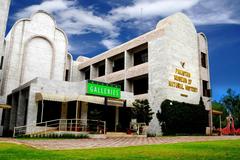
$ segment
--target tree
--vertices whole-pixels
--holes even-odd
[[[201,98],[199,102],[199,104],[192,104],[181,102],[168,100],[168,99],[163,101],[160,107],[161,113],[159,110],[156,115],[158,119],[162,129],[163,135],[190,134],[204,134],[205,132],[205,128],[208,124],[208,111],[205,110],[205,107],[202,98]]]
[[[212,104],[212,109],[223,112],[223,115],[222,113],[221,118],[222,126],[226,126],[226,118],[229,114],[227,110],[224,105],[219,102],[215,101],[213,101]],[[221,127],[220,126],[219,117],[217,116],[213,116],[213,125],[217,128]]]
[[[239,99],[239,95],[236,94],[233,90],[229,88],[227,91],[227,93],[221,100],[222,103],[226,108],[230,114],[233,114],[235,109],[236,109]]]
[[[148,125],[152,118],[152,116],[154,113],[151,108],[150,109],[149,103],[147,99],[141,100],[137,99],[137,100],[134,101],[136,102],[133,102],[134,109],[132,111],[134,119],[135,118],[136,118],[138,123],[146,123],[146,125]]]
[[[227,94],[223,96],[223,97],[220,102],[226,109],[230,115],[231,114],[233,116],[235,124],[236,127],[240,127],[240,94],[236,94],[232,89],[228,89],[227,92]]]

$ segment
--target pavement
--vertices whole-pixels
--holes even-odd
[[[118,138],[86,139],[33,139],[24,139],[4,138],[0,138],[0,143],[3,142],[7,142],[11,143],[22,144],[35,148],[39,149],[54,150],[75,149],[85,149],[98,148],[115,147],[119,147],[138,146],[143,145],[164,144],[169,144],[187,142],[202,142],[206,141],[227,140],[231,140],[240,139],[240,136],[182,136],[170,137],[166,137],[162,136],[164,137],[134,137],[130,138],[122,137]]]

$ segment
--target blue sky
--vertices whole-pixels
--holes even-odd
[[[80,55],[91,57],[101,53],[115,46],[154,29],[158,21],[165,17],[180,11],[183,12],[190,17],[196,26],[198,32],[204,32],[208,38],[209,46],[211,77],[211,83],[213,94],[213,100],[219,100],[229,87],[240,93],[240,4],[240,0],[12,0],[12,1],[7,29],[7,33],[18,18],[28,17],[37,10],[44,10],[54,15],[58,25],[61,28],[67,33],[69,40],[69,50],[75,58]]]

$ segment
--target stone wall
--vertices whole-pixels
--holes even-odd
[[[6,63],[5,67],[4,74],[3,94],[5,95],[10,93],[15,88],[37,77],[41,77],[49,79],[60,80],[64,80],[65,76],[66,63],[67,55],[67,38],[64,32],[57,27],[53,18],[49,14],[42,11],[33,14],[33,16],[29,19],[22,19],[16,22],[9,33],[6,38]]]

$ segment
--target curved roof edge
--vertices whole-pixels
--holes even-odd
[[[34,16],[39,13],[43,13],[49,16],[53,21],[56,29],[63,33],[63,34],[65,38],[67,43],[66,45],[68,46],[68,39],[66,34],[62,29],[58,27],[55,19],[51,14],[43,10],[38,10],[38,11],[34,13],[29,17],[31,18],[22,18],[16,21],[6,36],[7,38],[8,34],[11,34],[13,29],[14,31],[15,29],[15,28],[17,25],[18,24],[23,21],[31,21]]]
[[[170,23],[175,21],[179,19],[181,19],[181,20],[186,22],[187,23],[188,23],[196,30],[195,26],[190,18],[185,14],[181,12],[178,12],[165,18],[159,21],[156,26],[156,29],[158,29],[166,27],[166,25],[170,24]]]

